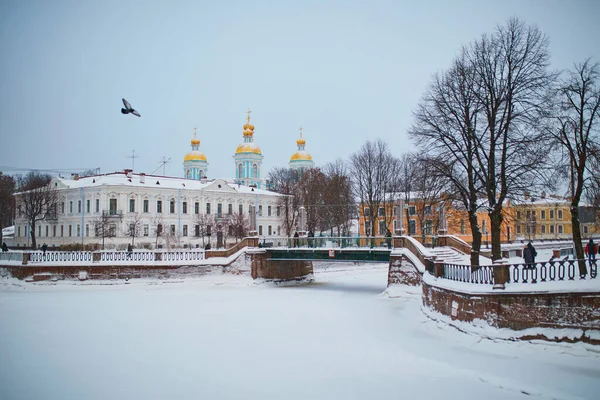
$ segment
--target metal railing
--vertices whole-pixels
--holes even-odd
[[[104,210],[102,211],[102,215],[106,217],[106,216],[111,217],[121,217],[122,215],[122,210],[117,210],[111,209],[109,210]]]
[[[47,251],[46,253],[37,251],[29,253],[29,262],[83,262],[92,261],[92,252],[68,251],[70,252],[62,251]]]
[[[481,284],[494,284],[493,266],[482,266],[473,268],[469,265],[444,264],[444,273],[443,278],[455,281],[468,283]]]
[[[12,261],[21,262],[23,259],[23,252],[21,251],[11,251],[7,252],[0,252],[0,261]]]
[[[277,236],[268,236],[264,237],[259,237],[259,247],[282,247],[293,248],[297,247],[316,248],[391,248],[393,244],[391,237],[333,237],[317,236],[313,237],[301,236],[297,237]]]

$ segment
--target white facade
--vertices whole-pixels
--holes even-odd
[[[260,236],[275,236],[282,231],[282,219],[278,215],[278,194],[268,191],[236,184],[220,179],[210,181],[136,174],[127,171],[75,179],[54,178],[49,184],[58,191],[57,219],[54,223],[43,221],[36,225],[36,241],[39,247],[45,242],[49,247],[76,243],[83,244],[102,243],[102,235],[96,236],[95,226],[103,214],[108,216],[109,223],[116,236],[104,239],[105,248],[122,248],[132,241],[130,226],[136,219],[141,229],[140,235],[134,238],[136,247],[183,247],[194,248],[203,246],[203,238],[196,236],[197,219],[202,215],[210,214],[218,220],[231,214],[241,212],[251,222],[250,212],[256,204],[257,215],[255,228]],[[15,246],[29,246],[31,241],[25,215],[17,215],[15,226]],[[163,231],[171,234],[160,236],[157,242],[155,233],[158,221],[162,224]],[[209,238],[204,236],[204,244],[210,239],[214,248],[216,242],[216,232]],[[20,200],[17,194],[16,199],[18,205]],[[228,243],[235,239],[229,237]]]

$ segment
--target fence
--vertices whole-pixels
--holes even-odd
[[[530,266],[526,264],[517,264],[507,265],[508,269],[508,279],[506,283],[526,283],[534,284],[540,282],[569,281],[592,279],[597,279],[598,266],[595,260],[589,262],[585,260],[555,260],[546,262],[539,262],[534,265]],[[490,265],[475,267],[468,265],[444,264],[441,278],[461,282],[479,284],[495,284],[494,277],[494,266]],[[588,272],[586,276],[581,276],[579,272],[579,262],[586,263]]]
[[[259,247],[286,247],[290,248],[297,247],[322,248],[392,248],[392,238],[380,237],[333,237],[317,236],[313,237],[301,236],[299,237],[263,237],[259,238]]]

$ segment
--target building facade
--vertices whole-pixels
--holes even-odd
[[[103,239],[106,248],[123,248],[133,241],[136,247],[154,248],[159,247],[178,247],[197,248],[210,241],[214,248],[218,230],[225,227],[234,214],[241,214],[261,236],[274,236],[280,234],[282,223],[276,193],[246,186],[220,179],[199,181],[192,179],[136,174],[129,170],[121,172],[71,179],[54,178],[49,184],[57,192],[58,200],[55,220],[42,222],[36,225],[36,239],[38,246],[45,242],[49,247],[70,244],[100,244]],[[15,224],[15,246],[30,246],[29,228],[24,214],[17,212]],[[222,231],[224,238],[229,243],[233,240],[230,232]],[[208,220],[213,221],[209,233],[205,230]],[[108,233],[102,233],[98,226],[104,227]],[[17,206],[21,200],[17,193],[16,198]]]

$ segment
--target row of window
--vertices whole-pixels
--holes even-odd
[[[555,210],[540,210],[540,218],[543,220],[548,219],[552,220],[555,219]],[[524,214],[526,219],[530,220],[531,219],[537,219],[537,210],[527,210]],[[563,210],[558,209],[560,210],[556,210],[556,215],[558,220],[563,220]],[[520,220],[523,214],[521,211],[516,211],[516,220]],[[548,218],[545,217],[548,216]]]
[[[66,225],[67,228],[65,233],[65,225],[45,225],[45,237],[81,237],[81,227],[79,223],[75,225]],[[107,226],[108,231],[105,236],[116,236],[117,232],[117,223],[112,223]],[[150,228],[149,224],[144,224],[140,233],[144,236],[149,236],[150,232]],[[96,228],[94,233],[96,237],[102,237],[102,227],[92,225]],[[200,225],[194,225],[194,236],[200,237]],[[188,225],[182,225],[182,236],[188,236]],[[21,226],[17,226],[17,237],[25,236],[25,226],[22,235]],[[135,233],[135,224],[129,224],[129,234],[133,236]],[[90,237],[90,225],[85,223],[85,236]],[[176,225],[172,224],[170,227],[170,234],[176,235]],[[162,224],[158,224],[155,233],[163,233],[163,228]],[[273,235],[275,231],[271,225],[268,225],[268,236]],[[212,226],[207,225],[206,236],[212,235]],[[41,225],[38,228],[37,237],[42,237],[43,229]],[[263,235],[263,226],[259,225],[259,235]],[[233,226],[229,226],[229,235],[233,235]],[[281,235],[281,227],[277,226],[277,235]],[[74,235],[73,227],[75,226],[76,235]]]
[[[427,235],[431,235],[433,231],[433,221],[427,219],[424,224],[424,233]],[[408,226],[408,232],[411,236],[416,234],[416,229],[417,223],[415,219],[410,219]],[[378,235],[386,235],[388,228],[384,221],[379,221],[378,226]],[[366,220],[365,225],[365,235],[371,235],[371,222]],[[397,220],[393,220],[393,230],[395,231],[397,228]]]
[[[407,209],[408,210],[408,214],[413,216],[416,215],[416,207],[414,206],[408,206]],[[431,215],[432,213],[432,207],[429,205],[424,207],[424,215]],[[378,212],[378,216],[383,218],[386,214],[385,209],[385,207],[379,207]],[[365,207],[363,211],[365,217],[366,216],[371,216],[371,212],[369,207]],[[393,216],[397,216],[397,211],[398,207],[394,206],[392,210],[393,214]]]
[[[563,233],[563,225],[557,225],[543,225],[539,225],[539,234],[545,234],[547,233],[552,234],[556,233],[561,234]],[[527,225],[523,226],[518,224],[516,227],[516,233],[519,234],[525,233],[528,234],[532,233],[537,233],[537,230],[535,226],[531,226]]]

